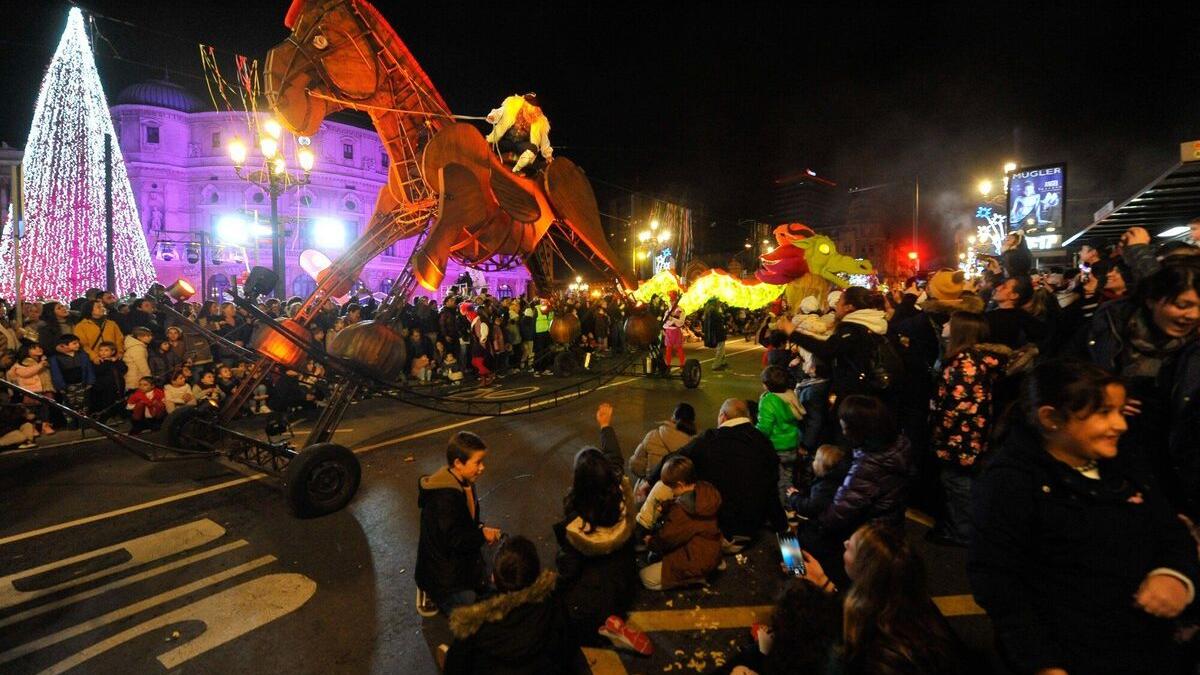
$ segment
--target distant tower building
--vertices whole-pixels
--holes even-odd
[[[911,263],[907,257],[907,252],[911,247],[911,218],[913,203],[912,187],[901,184],[884,185],[850,190],[845,222],[833,236],[841,253],[871,260],[877,270],[889,277],[905,277],[912,274]]]
[[[823,231],[840,224],[841,192],[835,182],[817,175],[815,171],[807,169],[802,171],[776,179],[774,183],[772,220],[779,223],[801,222],[818,231]]]

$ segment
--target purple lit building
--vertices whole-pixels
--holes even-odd
[[[167,285],[182,277],[199,290],[203,276],[207,285],[206,297],[215,298],[253,265],[271,266],[270,199],[264,191],[237,177],[226,146],[237,135],[252,148],[248,166],[261,161],[248,130],[247,113],[214,112],[210,104],[172,82],[154,80],[130,86],[116,96],[111,113],[159,281]],[[386,182],[388,159],[374,130],[327,120],[310,142],[317,159],[308,184],[281,196],[279,211],[286,232],[287,282],[289,295],[307,296],[315,287],[315,281],[299,267],[299,256],[306,249],[317,249],[333,260],[356,238],[370,220],[377,194]],[[411,255],[414,239],[398,242],[366,266],[359,281],[372,293],[386,292]],[[521,295],[530,277],[524,267],[497,273],[470,272],[476,287],[485,286],[496,296]],[[439,298],[465,270],[451,261]],[[295,157],[294,139],[285,133],[280,150],[290,159]]]

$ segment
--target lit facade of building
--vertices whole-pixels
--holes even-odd
[[[251,148],[246,170],[262,163],[244,113],[213,112],[211,105],[171,82],[151,81],[125,88],[110,109],[159,281],[166,284],[183,277],[199,290],[205,277],[207,297],[216,298],[254,264],[271,267],[270,198],[263,190],[239,178],[228,153],[228,142],[238,136]],[[316,159],[308,184],[288,191],[279,198],[279,213],[286,233],[287,294],[305,297],[315,288],[315,281],[299,267],[300,253],[312,248],[335,260],[359,235],[369,223],[378,192],[386,184],[388,159],[374,130],[326,120],[310,143]],[[360,278],[362,288],[371,293],[386,292],[410,258],[415,238],[398,242],[365,266]],[[485,286],[496,296],[524,294],[530,276],[524,267],[495,273],[470,272],[476,287]],[[297,171],[294,139],[286,133],[280,147],[292,171]],[[465,270],[452,261],[437,296],[441,297]],[[243,228],[229,226],[241,220]],[[417,295],[432,295],[418,288]]]

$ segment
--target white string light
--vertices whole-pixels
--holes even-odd
[[[25,235],[20,242],[22,296],[31,299],[70,299],[81,296],[88,288],[104,288],[106,264],[104,173],[104,135],[112,135],[114,254],[117,294],[146,292],[156,277],[126,169],[78,8],[71,8],[66,28],[42,83],[24,156]],[[0,248],[0,294],[10,298],[15,294],[11,221],[6,223]]]

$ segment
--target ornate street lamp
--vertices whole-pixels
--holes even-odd
[[[279,215],[278,206],[279,197],[289,190],[308,184],[315,162],[315,155],[309,147],[310,140],[306,137],[297,137],[295,160],[301,169],[299,173],[288,172],[288,163],[280,146],[280,140],[283,130],[279,122],[272,118],[263,123],[259,143],[263,161],[259,168],[244,173],[249,149],[239,137],[229,142],[228,151],[238,177],[264,190],[270,197],[270,218],[272,242],[272,268],[278,276],[274,291],[276,298],[282,300],[287,297],[285,235]]]

